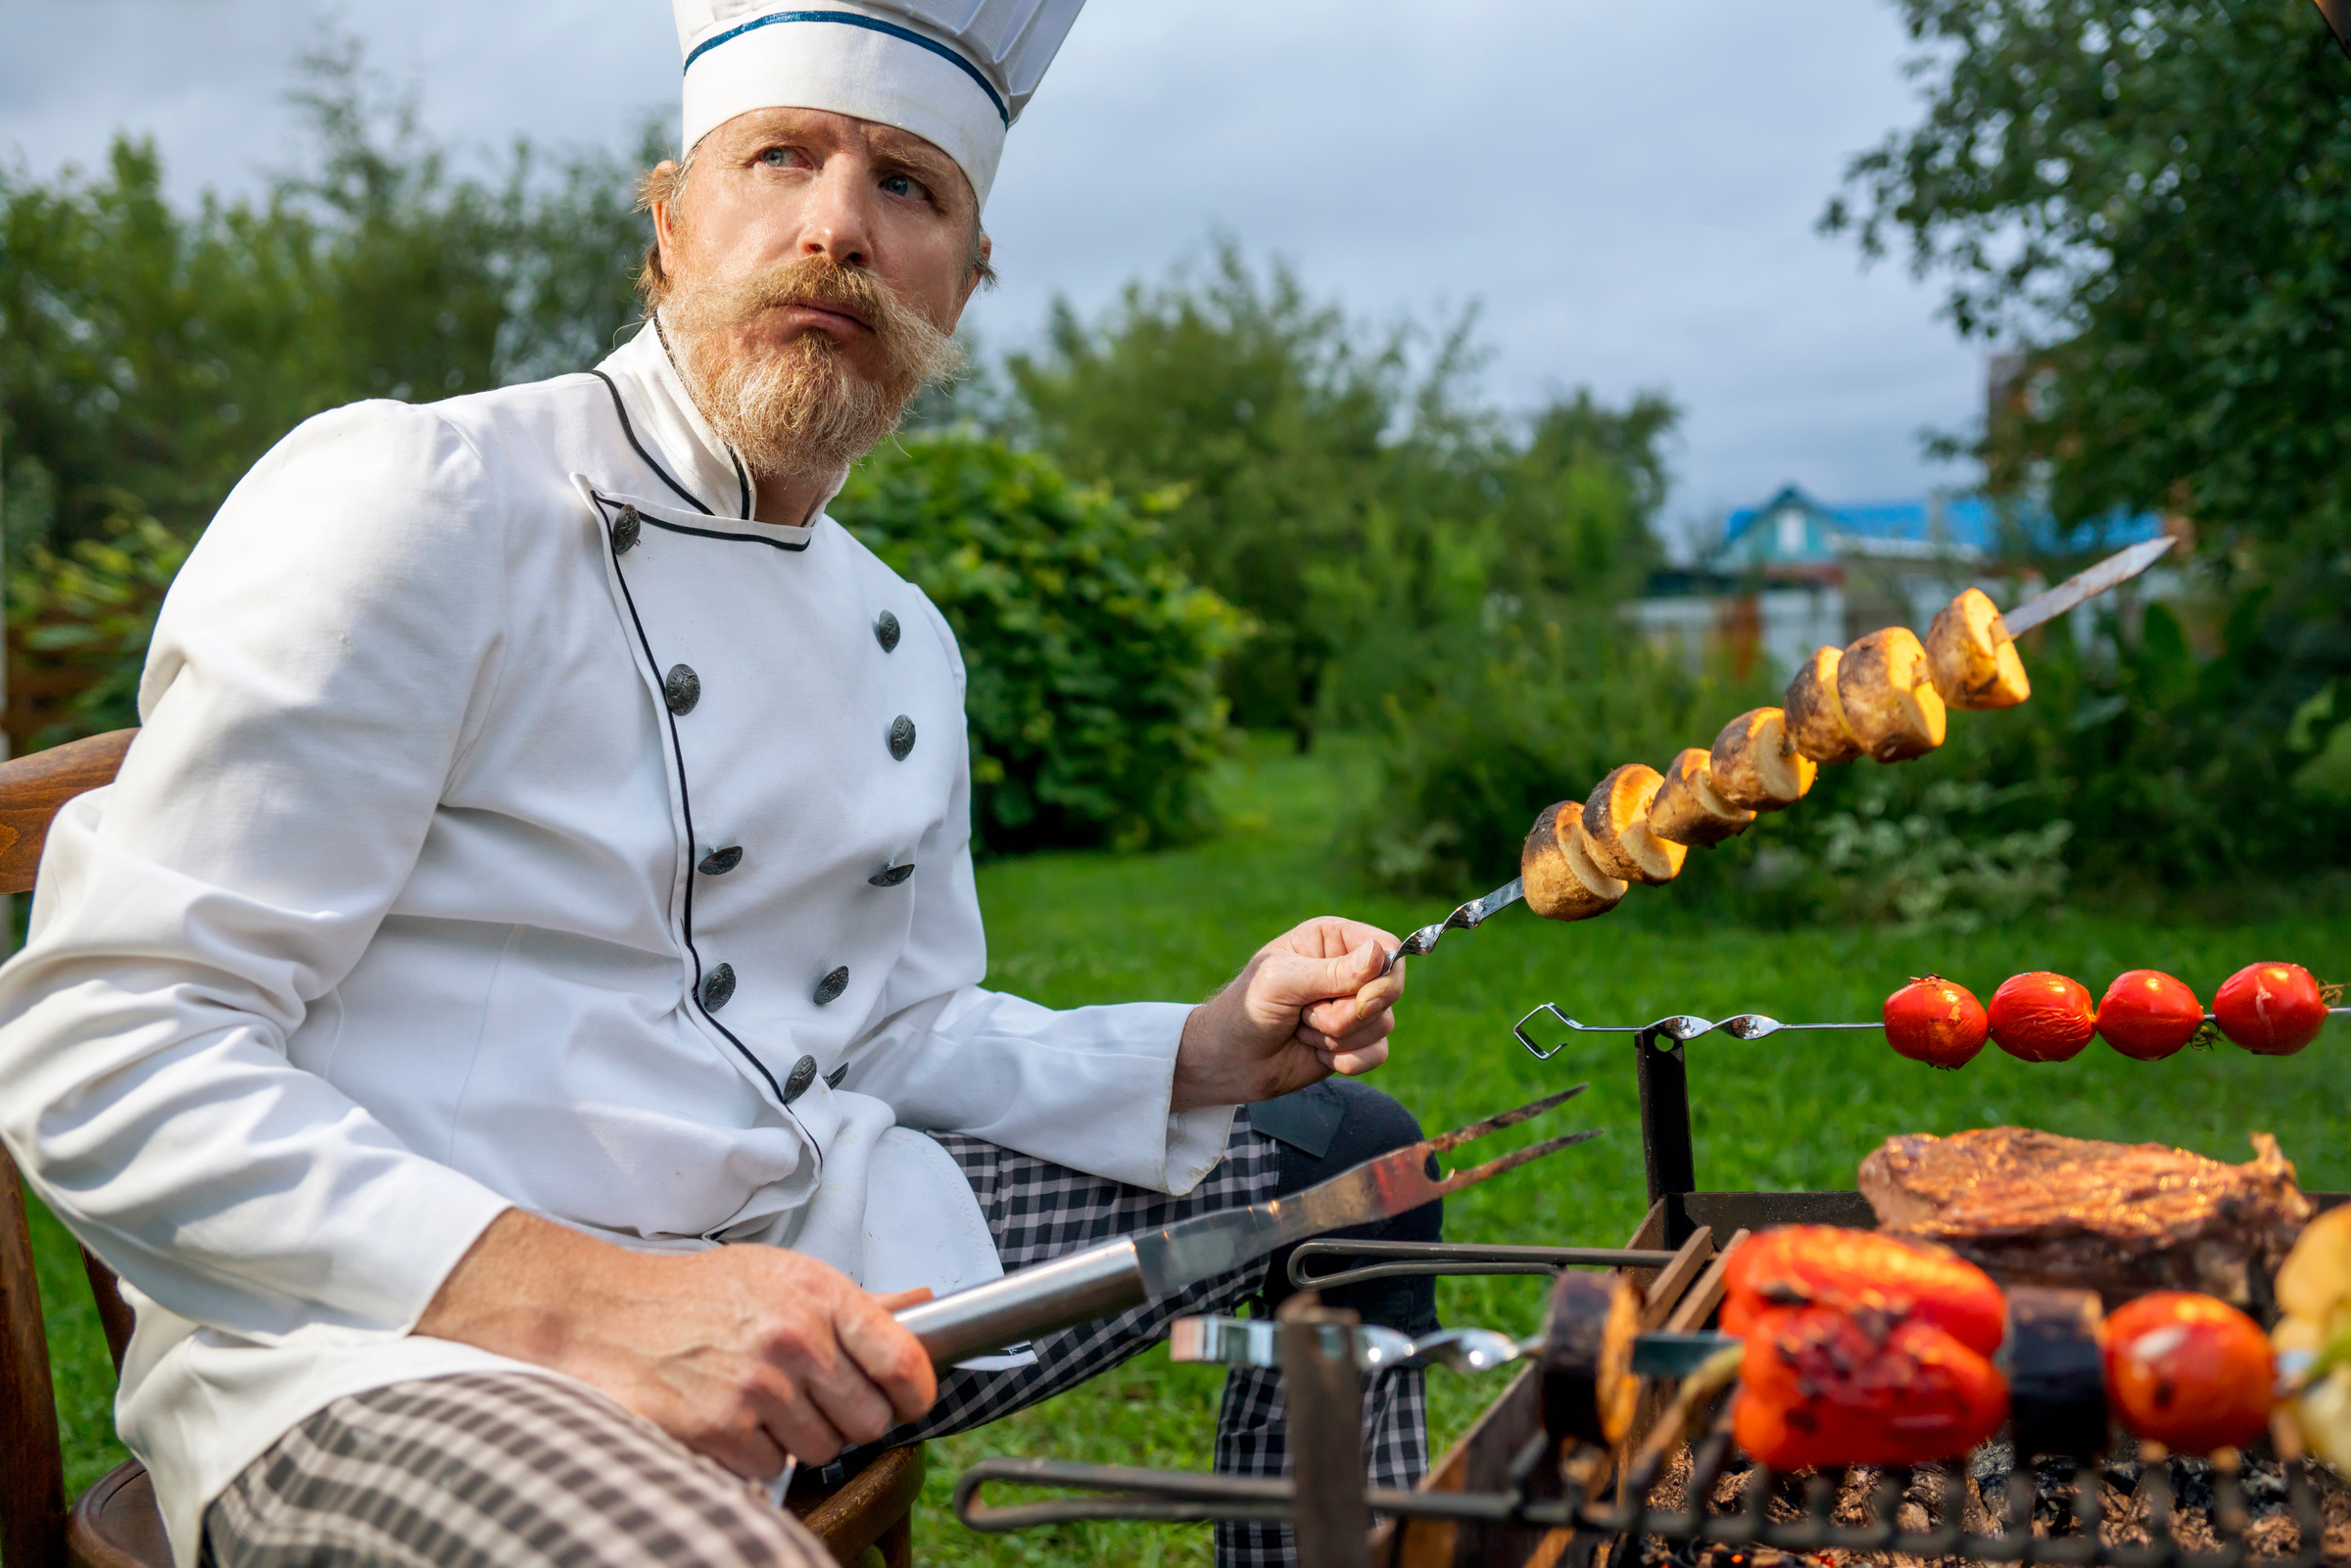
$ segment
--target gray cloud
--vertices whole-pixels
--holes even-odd
[[[1531,405],[1551,387],[1589,383],[1607,396],[1663,387],[1690,408],[1674,510],[1690,517],[1761,497],[1788,478],[1839,499],[1903,494],[1962,476],[1925,463],[1914,432],[1966,424],[1980,401],[1981,356],[1933,317],[1937,295],[1891,265],[1863,273],[1851,245],[1811,232],[1846,158],[1916,113],[1897,66],[1905,43],[1884,0],[1723,7],[1683,0],[1447,0],[1443,6],[1356,0],[1094,0],[1014,137],[988,214],[1005,286],[976,304],[971,321],[992,348],[1030,337],[1056,291],[1093,309],[1135,273],[1157,274],[1219,226],[1295,262],[1313,288],[1373,320],[1479,301],[1495,355],[1483,386],[1502,404]],[[118,126],[155,134],[176,192],[247,188],[302,152],[282,96],[298,54],[335,25],[364,37],[372,65],[418,89],[425,121],[438,136],[487,149],[515,137],[622,146],[648,113],[673,106],[678,62],[667,8],[656,0],[419,0],[346,10],[303,0],[15,0],[0,74],[0,146],[37,171],[99,159]]]

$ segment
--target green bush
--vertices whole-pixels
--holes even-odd
[[[1174,502],[1165,493],[1127,500],[1103,487],[1080,487],[1047,459],[961,430],[908,437],[862,462],[834,505],[835,516],[936,602],[956,632],[966,659],[976,848],[984,855],[1097,843],[1127,848],[1191,837],[1212,824],[1203,779],[1227,733],[1218,666],[1244,629],[1237,611],[1165,562],[1158,546],[1159,519]]]
[[[1709,739],[1723,718],[1749,704],[1724,681],[1692,676],[1604,611],[1567,619],[1506,624],[1493,634],[1434,652],[1425,695],[1415,701],[1391,700],[1386,728],[1378,736],[1379,783],[1341,828],[1347,858],[1380,886],[1456,898],[1484,891],[1515,875],[1524,834],[1542,808],[1564,797],[1582,799],[1610,769],[1636,759],[1663,768],[1681,746]]]
[[[137,724],[136,697],[146,651],[165,594],[191,547],[183,538],[152,517],[122,509],[106,518],[95,536],[77,540],[62,555],[41,543],[32,545],[6,582],[12,705],[27,750]]]

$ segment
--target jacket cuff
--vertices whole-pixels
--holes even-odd
[[[1171,1196],[1181,1196],[1191,1191],[1211,1172],[1225,1154],[1237,1106],[1200,1108],[1168,1115],[1164,1188]]]

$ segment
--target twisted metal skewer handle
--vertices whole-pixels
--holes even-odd
[[[1569,1018],[1554,1003],[1545,1003],[1530,1011],[1512,1028],[1517,1039],[1537,1060],[1548,1061],[1566,1047],[1566,1040],[1546,1049],[1527,1033],[1527,1023],[1546,1013],[1559,1025],[1574,1032],[1628,1033],[1642,1037],[1643,1043],[1655,1044],[1662,1040],[1678,1045],[1719,1030],[1743,1041],[1758,1040],[1782,1031],[1882,1029],[1884,1024],[1875,1022],[1785,1022],[1757,1013],[1739,1014],[1716,1022],[1691,1015],[1670,1015],[1644,1025],[1593,1025]]]
[[[1473,928],[1499,911],[1524,897],[1522,879],[1512,879],[1510,882],[1481,897],[1463,904],[1450,913],[1444,921],[1418,928],[1403,940],[1399,947],[1387,955],[1383,974],[1392,972],[1399,959],[1425,955],[1432,950],[1448,930]]]

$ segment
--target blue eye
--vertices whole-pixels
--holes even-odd
[[[780,147],[770,147],[759,153],[759,161],[766,166],[772,167],[788,167],[794,157],[791,149]]]
[[[929,194],[919,182],[908,176],[900,174],[886,177],[881,183],[881,188],[888,194],[921,200]]]

